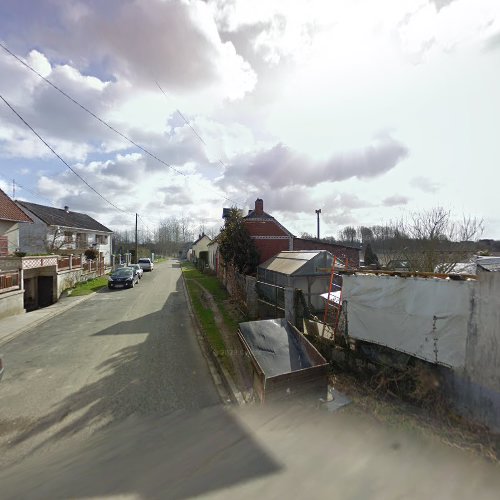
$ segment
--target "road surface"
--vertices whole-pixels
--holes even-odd
[[[102,290],[88,300],[28,332],[24,333],[2,348],[6,371],[0,386],[0,469],[35,451],[47,453],[53,445],[69,438],[74,442],[88,438],[97,429],[135,414],[144,416],[161,415],[177,410],[201,408],[221,403],[204,358],[200,350],[189,314],[179,267],[174,261],[167,261],[146,274],[133,289]]]

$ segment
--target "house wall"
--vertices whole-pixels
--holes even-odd
[[[21,252],[25,252],[29,254],[35,254],[40,253],[42,254],[47,253],[47,225],[32,213],[24,210],[33,220],[33,224],[21,224],[19,228],[19,247]]]
[[[218,243],[214,242],[208,246],[209,258],[209,266],[212,271],[217,271],[218,255]]]
[[[288,233],[273,220],[264,220],[244,219],[245,226],[249,234],[254,241],[260,256],[259,265],[282,251],[291,250],[292,243],[292,239]]]
[[[19,247],[19,224],[15,222],[9,221],[0,220],[0,236],[7,236],[7,254],[11,254],[15,252]]]
[[[203,238],[192,247],[193,252],[192,257],[194,258],[198,258],[201,252],[206,252],[210,251],[208,246],[211,241],[211,239],[206,236],[203,237]]]
[[[326,250],[344,261],[347,257],[349,267],[358,268],[360,259],[360,251],[357,249],[318,241],[302,239],[303,238],[294,238],[293,243],[293,250]]]

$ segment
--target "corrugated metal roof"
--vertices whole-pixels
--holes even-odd
[[[315,257],[325,251],[319,250],[314,250],[310,251],[285,251],[281,252],[259,266],[259,268],[288,275],[294,274]]]
[[[478,257],[476,262],[477,266],[478,266],[488,271],[495,272],[500,271],[500,257]]]

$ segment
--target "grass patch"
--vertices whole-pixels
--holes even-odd
[[[81,296],[90,294],[95,292],[107,285],[108,281],[108,276],[102,276],[97,278],[90,280],[84,283],[78,283],[75,287],[71,292],[71,296]]]
[[[199,284],[205,288],[213,297],[220,311],[226,325],[233,330],[236,331],[238,324],[230,315],[224,306],[224,302],[229,297],[227,292],[219,281],[216,276],[201,273],[192,263],[182,262],[181,265],[185,280],[193,305],[194,311],[211,346],[221,360],[224,366],[230,373],[235,372],[227,352],[223,339],[215,321],[213,312],[210,308],[205,306],[201,298],[202,294],[202,289],[197,285]]]

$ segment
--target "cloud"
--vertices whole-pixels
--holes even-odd
[[[411,179],[410,181],[410,185],[424,192],[429,193],[427,192],[434,193],[438,191],[440,187],[440,185],[427,178],[422,176],[418,176]]]
[[[385,206],[390,207],[394,206],[405,205],[409,202],[409,198],[405,196],[398,195],[394,195],[386,198],[381,203]]]
[[[335,155],[325,161],[317,161],[280,143],[266,150],[257,153],[243,155],[234,159],[226,169],[224,177],[220,182],[223,186],[231,185],[244,186],[249,184],[255,186],[262,186],[273,188],[296,185],[312,187],[323,182],[337,182],[352,178],[365,179],[379,176],[391,170],[401,161],[408,156],[408,148],[401,143],[389,137],[385,137],[377,140],[363,149],[351,151],[339,155]]]
[[[91,69],[96,73],[111,75],[118,80],[125,79],[137,87],[152,89],[157,79],[167,88],[182,92],[199,90],[208,85],[218,85],[223,97],[236,100],[254,88],[257,78],[249,63],[236,53],[232,42],[221,42],[211,8],[202,0],[195,0],[187,2],[152,0],[147,2],[107,0],[103,2],[81,2],[73,0],[44,2],[43,9],[33,6],[28,9],[20,7],[9,10],[9,19],[17,20],[38,44],[44,46],[52,59],[67,61],[84,72]],[[16,38],[16,46],[20,46],[22,42],[8,31],[10,38]],[[40,22],[40,18],[49,18],[50,22]],[[33,48],[25,44],[23,50]]]

